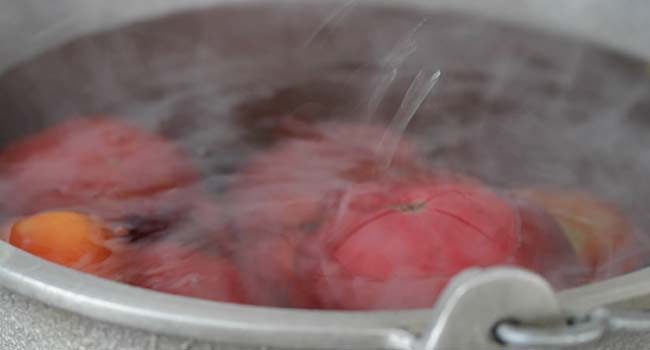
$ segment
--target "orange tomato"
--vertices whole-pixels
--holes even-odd
[[[112,235],[110,229],[105,226],[103,222],[90,216],[80,213],[68,211],[51,211],[20,219],[11,228],[9,242],[13,245],[30,253],[55,263],[88,272],[92,272],[93,266],[107,259],[112,253],[106,244]]]

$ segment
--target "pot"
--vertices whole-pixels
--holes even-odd
[[[388,3],[376,1],[248,1],[244,0],[62,1],[55,3],[19,0],[0,3],[0,108],[4,114],[0,122],[0,146],[70,116],[90,112],[115,113],[153,127],[161,115],[171,127],[162,130],[193,148],[230,146],[235,159],[251,148],[225,136],[210,145],[182,136],[218,118],[218,128],[232,128],[259,140],[269,130],[254,128],[257,115],[274,115],[297,109],[317,119],[336,114],[348,119],[367,114],[390,120],[415,75],[440,69],[448,83],[423,103],[414,119],[416,136],[442,137],[451,133],[430,121],[436,117],[462,119],[466,131],[476,116],[501,118],[493,126],[520,122],[515,116],[542,113],[554,121],[546,128],[537,128],[538,138],[504,135],[509,142],[527,142],[549,154],[559,154],[545,139],[561,127],[603,117],[603,110],[626,117],[628,141],[646,130],[642,107],[650,104],[644,57],[650,57],[648,5],[641,2],[577,1],[561,6],[543,1],[405,1]],[[433,310],[386,312],[336,312],[285,310],[208,302],[157,293],[103,280],[48,263],[0,242],[0,347],[4,349],[157,349],[456,349],[498,349],[504,346],[491,334],[495,324],[505,319],[550,324],[616,301],[645,296],[644,288],[604,297],[602,291],[629,279],[555,293],[540,276],[510,267],[469,271],[456,277]],[[649,173],[644,167],[616,172],[617,186],[611,186],[612,178],[595,179],[588,185],[617,199],[642,223],[646,223],[643,188],[629,189],[629,183],[642,183]],[[467,160],[465,170],[506,183],[545,179],[529,171],[536,163],[528,163],[519,171],[482,173],[487,165]],[[650,341],[650,332],[633,335],[617,335],[575,349],[644,348]],[[579,181],[574,157],[552,159],[560,167],[550,174],[568,184]],[[372,101],[378,90],[368,87],[389,81],[377,106],[359,101]],[[630,154],[642,155],[645,143],[624,144]],[[518,153],[503,152],[496,161],[511,163]],[[613,156],[586,160],[613,165],[620,158]],[[564,94],[574,97],[563,104],[548,104]],[[205,106],[215,94],[222,99]],[[467,157],[481,156],[470,148]],[[611,90],[591,89],[606,84]],[[190,86],[179,95],[178,86]],[[502,149],[502,144],[491,144],[492,149]],[[647,275],[633,275],[634,282]],[[564,118],[569,110],[575,118]]]

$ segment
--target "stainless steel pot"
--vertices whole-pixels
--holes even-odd
[[[434,310],[394,312],[321,312],[272,309],[221,304],[160,294],[102,280],[62,268],[28,255],[0,242],[0,349],[36,349],[66,350],[77,349],[156,349],[265,349],[269,348],[374,349],[497,349],[503,347],[492,336],[492,327],[500,320],[514,318],[523,321],[553,323],[569,315],[582,314],[602,305],[645,295],[647,288],[636,283],[648,274],[643,272],[629,278],[557,294],[538,276],[514,269],[471,271],[461,276],[451,285]],[[357,37],[329,33],[350,8],[373,9],[379,1],[334,2],[193,0],[189,1],[156,0],[140,1],[61,0],[55,3],[35,0],[5,0],[0,3],[0,72],[9,70],[16,64],[72,39],[138,21],[188,10],[211,7],[232,9],[247,8],[259,28],[268,23],[286,22],[286,28],[264,39],[287,45],[301,39],[307,46],[323,35],[350,49],[350,56],[372,55],[382,41],[392,36],[393,22],[372,21],[349,24],[352,29],[385,28],[385,32],[372,40],[356,41]],[[443,9],[476,14],[585,39],[634,54],[650,58],[650,37],[644,34],[650,30],[650,5],[643,1],[573,1],[562,4],[540,1],[405,1],[382,4],[407,14],[406,19],[421,18]],[[19,104],[0,120],[4,143],[46,120],[40,116],[25,122],[26,107]],[[650,343],[650,333],[633,335],[617,335],[584,347],[588,349],[643,349]],[[216,37],[232,36],[231,47],[240,44],[237,33],[210,33]],[[250,47],[245,43],[238,49],[231,49],[234,56],[239,51],[242,61]],[[38,96],[38,102],[46,106],[53,96]],[[425,46],[422,62],[436,46]],[[30,75],[12,76],[14,82]],[[314,30],[307,33],[302,30],[307,24]],[[31,66],[37,73],[40,60]],[[53,114],[66,112],[65,107]],[[233,25],[239,20],[231,17]]]

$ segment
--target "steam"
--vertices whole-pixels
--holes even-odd
[[[367,103],[365,121],[371,121],[376,115],[381,103],[386,96],[390,87],[399,74],[401,68],[405,62],[417,49],[417,43],[414,37],[427,20],[425,19],[413,28],[403,39],[399,40],[392,50],[382,60],[382,66],[388,71],[384,74],[379,74],[374,90],[373,88]]]
[[[336,6],[332,12],[329,15],[323,16],[317,27],[307,39],[303,45],[304,47],[308,47],[313,44],[316,39],[324,32],[328,30],[328,28],[334,28],[344,20],[348,15],[357,3],[357,0],[347,0],[340,5]]]
[[[388,134],[384,134],[377,148],[377,154],[386,156],[383,162],[385,170],[389,167],[398,146],[401,138],[410,122],[424,101],[429,95],[431,91],[437,83],[441,74],[439,70],[431,74],[422,71],[415,77],[406,93],[402,102],[394,118],[390,124],[389,129],[400,137],[396,138],[389,138]]]
[[[307,249],[296,242],[295,231],[319,232],[317,216],[334,205],[333,220],[338,223],[350,212],[350,198],[358,186],[339,174],[359,164],[378,163],[382,174],[400,168],[405,157],[404,144],[417,144],[429,169],[442,169],[479,178],[496,191],[532,186],[581,189],[595,194],[619,206],[636,228],[636,243],[619,252],[598,274],[600,279],[611,277],[624,260],[645,260],[650,220],[647,210],[650,186],[643,186],[650,176],[650,135],[646,116],[650,87],[642,62],[576,42],[463,16],[369,9],[352,0],[330,8],[243,10],[218,10],[185,14],[86,38],[22,65],[0,79],[0,104],[7,115],[0,119],[3,144],[37,132],[70,117],[103,114],[129,119],[146,130],[162,135],[184,148],[205,176],[195,191],[215,207],[198,205],[178,220],[182,223],[163,233],[162,241],[201,241],[190,245],[194,254],[226,255],[239,264],[244,280],[243,285],[260,297],[267,290],[276,289],[280,295],[259,302],[276,306],[291,306],[292,293],[307,283],[288,278],[292,249]],[[268,164],[280,178],[266,179],[253,169],[260,157],[277,154]],[[403,285],[404,276],[396,275],[380,291],[380,302],[386,302]],[[380,126],[378,133],[357,130],[339,131],[342,123]],[[264,225],[255,228],[241,222],[265,214]],[[335,148],[323,147],[323,138],[334,145],[337,138],[344,140]],[[582,275],[584,271],[557,271],[558,275]],[[404,298],[419,297],[413,290],[404,290]],[[210,238],[196,238],[210,225]],[[260,275],[259,267],[269,260],[270,267]],[[303,299],[300,306],[320,307]],[[349,286],[367,286],[364,281],[356,281]],[[277,248],[287,254],[278,259]],[[245,200],[235,200],[236,190]]]

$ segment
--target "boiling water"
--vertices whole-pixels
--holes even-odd
[[[650,226],[646,207],[650,193],[650,84],[649,63],[586,42],[539,33],[478,18],[451,13],[425,14],[401,9],[360,7],[351,3],[343,7],[315,6],[283,6],[247,8],[223,8],[180,14],[81,38],[13,68],[0,79],[0,144],[5,145],[73,116],[106,115],[127,118],[178,143],[197,160],[207,178],[207,187],[216,197],[232,185],[234,173],[255,153],[273,146],[289,136],[277,125],[296,124],[305,125],[330,121],[384,122],[417,143],[432,167],[442,167],[477,177],[497,188],[553,186],[587,190],[609,200],[623,210],[641,233]],[[389,150],[386,161],[389,165],[395,144],[378,142],[377,148]],[[442,71],[439,81],[432,72]]]

